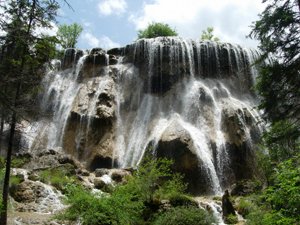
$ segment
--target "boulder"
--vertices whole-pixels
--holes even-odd
[[[158,143],[157,150],[157,157],[165,157],[174,160],[173,168],[175,172],[178,172],[184,175],[184,181],[188,183],[188,190],[194,194],[205,193],[210,191],[208,178],[205,172],[201,168],[201,162],[199,161],[195,151],[193,142],[191,137],[187,130],[184,129],[178,121],[173,121],[166,129],[163,133]]]
[[[111,175],[111,179],[116,182],[119,183],[125,182],[127,180],[125,180],[127,176],[129,176],[132,174],[128,171],[123,169],[112,169],[110,175]]]
[[[230,184],[232,184],[239,180],[248,179],[252,178],[256,170],[255,150],[253,147],[257,140],[257,136],[259,133],[255,120],[247,108],[235,107],[231,105],[233,104],[228,104],[227,107],[224,107],[222,113],[222,122],[221,127],[223,131],[226,143],[225,142],[225,146],[229,162],[229,166],[232,172],[232,175],[226,173],[225,175]]]
[[[96,177],[94,180],[94,186],[96,189],[100,189],[100,190],[104,188],[106,184],[103,180],[103,179]]]
[[[96,177],[100,177],[106,174],[109,174],[110,170],[105,168],[97,168],[94,172]]]
[[[48,194],[45,191],[45,190],[44,186],[39,183],[31,181],[28,180],[28,181],[21,182],[20,184],[14,185],[10,188],[10,195],[18,202],[28,203],[36,201],[36,199],[41,198],[39,197],[44,197]]]

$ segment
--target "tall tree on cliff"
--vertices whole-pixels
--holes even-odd
[[[75,23],[68,25],[66,24],[60,25],[57,33],[58,39],[60,44],[64,49],[69,48],[75,48],[76,45],[79,37],[83,29],[81,25],[76,23]]]
[[[41,0],[11,0],[1,5],[3,13],[0,25],[4,34],[1,38],[1,46],[0,77],[0,99],[1,109],[7,109],[10,127],[6,161],[6,167],[2,197],[3,202],[3,206],[1,214],[0,225],[7,225],[7,205],[9,186],[9,182],[13,144],[15,136],[16,127],[21,117],[25,118],[32,105],[32,93],[38,84],[41,66],[48,58],[49,50],[53,50],[52,39],[48,37],[44,37],[38,34],[38,28],[52,27],[50,23],[54,20],[58,7],[58,3],[54,0],[45,1]]]
[[[201,41],[205,41],[205,40],[218,42],[219,41],[221,40],[213,34],[214,30],[214,28],[212,27],[207,27],[206,30],[203,30],[201,36]]]
[[[258,39],[260,43],[259,47],[262,53],[261,62],[265,62],[262,67],[260,75],[258,78],[257,89],[261,97],[261,101],[260,108],[264,110],[265,114],[265,118],[271,122],[272,126],[271,132],[267,133],[265,137],[268,146],[272,152],[275,160],[280,160],[290,157],[298,151],[297,146],[299,142],[300,132],[300,40],[300,0],[263,0],[267,5],[264,11],[260,14],[260,18],[253,25],[250,37]]]

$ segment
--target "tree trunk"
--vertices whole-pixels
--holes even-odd
[[[14,110],[12,113],[12,117],[10,125],[10,133],[8,143],[7,153],[6,160],[5,174],[3,187],[2,200],[2,208],[0,221],[0,225],[7,225],[7,210],[9,191],[9,184],[10,176],[11,162],[13,146],[17,120],[17,113],[18,101],[20,96],[21,90],[21,85],[20,81],[17,85],[16,89],[14,105]]]
[[[15,133],[16,121],[16,112],[13,112],[12,119],[10,127],[10,133],[9,137],[7,153],[6,162],[5,175],[3,187],[2,202],[3,205],[1,215],[1,225],[7,225],[7,207],[8,203],[9,187],[9,182],[11,165],[11,161],[13,145],[14,137]]]
[[[2,151],[2,141],[3,137],[4,125],[4,116],[3,113],[1,117],[0,128],[0,154]]]

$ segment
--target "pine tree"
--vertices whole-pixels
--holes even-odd
[[[0,25],[5,34],[4,36],[0,38],[1,48],[0,75],[0,109],[6,109],[8,117],[4,120],[10,124],[10,128],[7,152],[5,174],[2,198],[3,205],[1,215],[1,225],[7,225],[7,205],[9,186],[9,181],[14,138],[15,138],[16,127],[21,118],[25,118],[32,111],[33,101],[32,95],[37,86],[40,79],[42,66],[47,59],[46,55],[50,51],[54,51],[51,43],[53,39],[39,35],[37,31],[40,28],[50,27],[50,22],[54,20],[58,7],[58,3],[54,0],[49,1],[35,0],[11,0],[6,4],[0,5],[4,11]],[[44,48],[48,48],[47,53],[40,51]]]

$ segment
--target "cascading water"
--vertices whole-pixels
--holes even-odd
[[[45,77],[45,94],[43,100],[44,110],[50,106],[54,114],[48,134],[48,148],[61,147],[75,153],[83,144],[83,155],[76,155],[82,160],[86,161],[91,169],[99,167],[111,167],[114,162],[121,167],[136,166],[148,150],[159,156],[165,155],[174,157],[179,171],[189,173],[191,168],[195,168],[194,173],[201,175],[193,175],[195,187],[205,186],[204,190],[210,193],[218,193],[232,182],[228,179],[243,179],[242,175],[237,172],[241,166],[233,160],[244,160],[243,155],[237,150],[242,149],[248,157],[253,140],[261,128],[256,125],[259,115],[254,108],[257,99],[251,89],[256,72],[252,65],[256,53],[231,44],[185,40],[176,37],[143,39],[121,49],[109,51],[105,53],[98,49],[91,55],[86,55],[79,59],[75,71],[69,70],[50,73]],[[178,142],[181,146],[178,151],[184,159],[176,161]]]
[[[51,110],[53,113],[53,121],[49,124],[48,137],[48,148],[54,148],[62,145],[64,131],[71,108],[74,100],[79,90],[80,86],[77,82],[78,75],[83,65],[86,55],[84,55],[79,59],[77,64],[74,70],[61,71],[54,73],[49,72],[45,77],[43,82],[44,84],[45,93],[42,100],[42,108],[45,112]]]

